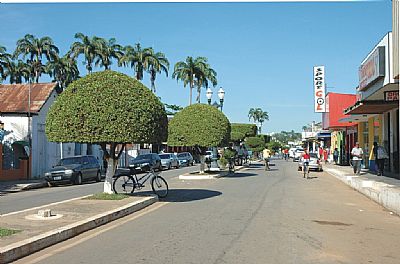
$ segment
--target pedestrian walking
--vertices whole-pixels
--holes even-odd
[[[361,167],[361,163],[363,155],[363,151],[362,148],[359,147],[359,143],[357,141],[351,152],[352,157],[353,168],[354,174],[360,175]]]
[[[324,163],[327,164],[328,160],[328,149],[324,149],[323,151],[323,155]]]
[[[336,165],[338,164],[338,159],[339,153],[337,148],[335,148],[333,154],[333,158]]]
[[[271,151],[269,149],[265,148],[263,151],[263,157],[265,164],[265,170],[270,170],[269,164],[270,154],[271,156]]]
[[[383,176],[384,167],[385,159],[388,159],[388,155],[384,147],[383,146],[379,146],[377,142],[374,142],[373,145],[374,145],[373,152],[375,158],[375,162],[377,167],[377,176]]]

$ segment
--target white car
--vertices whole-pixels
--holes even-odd
[[[294,158],[294,153],[296,149],[297,148],[290,148],[288,152],[289,153],[289,157],[292,158]]]
[[[318,157],[317,153],[310,153],[310,157],[309,168],[311,170],[313,169],[317,171],[323,171],[322,164],[319,158]],[[298,163],[298,171],[302,171],[303,167],[303,162],[300,158],[300,161]]]
[[[293,160],[293,162],[298,161],[303,153],[304,153],[304,149],[300,148],[297,148],[294,153]]]

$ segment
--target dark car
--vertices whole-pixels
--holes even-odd
[[[177,156],[180,165],[184,165],[191,166],[189,165],[193,166],[194,164],[194,160],[192,156],[189,152],[181,152],[183,153],[178,153]]]
[[[61,159],[51,170],[45,173],[45,180],[52,185],[64,183],[80,184],[84,181],[94,180],[101,181],[100,165],[97,159],[94,156],[86,155],[84,156],[75,156]]]
[[[140,171],[148,171],[151,167],[155,170],[162,170],[162,167],[161,160],[158,154],[154,153],[150,153],[148,154],[142,154],[131,160],[129,165],[130,167],[134,167],[138,169],[140,169]]]

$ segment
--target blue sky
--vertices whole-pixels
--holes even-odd
[[[74,41],[74,33],[81,32],[90,36],[94,35],[105,38],[115,37],[120,45],[132,45],[139,42],[144,47],[152,46],[155,50],[165,53],[171,64],[169,77],[158,76],[156,81],[157,93],[165,103],[187,106],[189,98],[189,88],[171,78],[174,63],[184,60],[188,56],[203,56],[208,58],[210,64],[218,73],[218,85],[214,90],[213,100],[217,100],[217,90],[221,85],[226,93],[224,107],[224,112],[231,122],[249,122],[247,114],[251,107],[260,107],[269,113],[270,119],[263,126],[263,133],[285,130],[301,131],[301,127],[313,120],[320,121],[322,116],[313,112],[314,101],[312,79],[312,67],[316,65],[325,65],[327,86],[329,92],[354,93],[358,82],[358,68],[362,60],[391,28],[391,1],[375,1],[371,2],[319,3],[122,3],[36,4],[0,4],[0,45],[5,46],[10,53],[14,51],[16,41],[29,32],[37,37],[50,36],[64,55]],[[133,70],[129,68],[118,68],[115,63],[111,68],[133,76]],[[87,73],[79,57],[79,65],[82,76]],[[144,81],[145,85],[150,86],[149,77],[146,73]],[[202,90],[202,102],[206,102],[205,91]],[[42,82],[50,79],[41,78]]]

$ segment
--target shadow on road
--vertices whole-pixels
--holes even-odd
[[[259,174],[252,173],[238,172],[234,172],[236,173],[231,173],[223,177],[226,178],[236,178],[249,177],[258,175]]]
[[[160,201],[171,202],[187,202],[206,199],[218,196],[222,194],[222,192],[203,189],[170,189],[166,198],[160,198]],[[140,191],[138,192],[134,192],[133,195],[143,195],[154,194],[153,192],[149,191]]]

